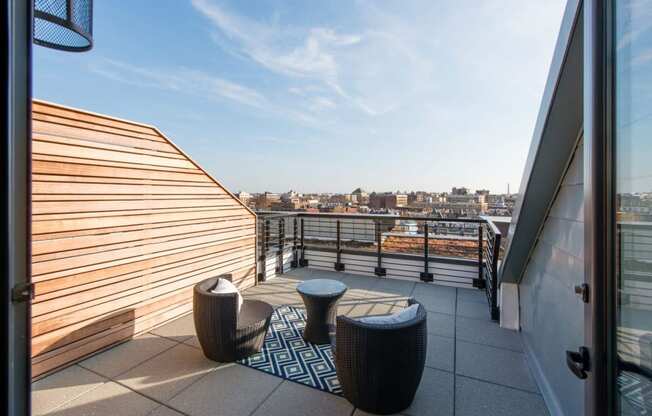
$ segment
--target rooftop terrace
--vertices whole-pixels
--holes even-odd
[[[421,217],[301,213],[252,212],[155,128],[35,100],[33,117],[32,260],[31,343],[34,413],[56,415],[242,415],[363,414],[344,398],[236,363],[219,363],[207,359],[200,348],[192,319],[194,286],[206,279],[225,274],[249,298],[303,309],[304,304],[295,287],[302,280],[323,277],[341,280],[349,288],[339,304],[337,314],[355,317],[386,314],[401,310],[410,296],[419,300],[427,311],[427,362],[414,402],[404,413],[411,415],[536,415],[549,413],[526,361],[520,332],[499,328],[498,267],[502,247],[500,230],[485,218],[448,219]],[[309,372],[327,389],[339,386],[328,344],[306,356],[304,340],[276,342],[287,348],[278,355],[282,371]],[[382,364],[395,357],[421,357],[422,338],[417,342],[397,344],[395,356],[379,357]],[[387,388],[392,392],[408,390],[405,375]],[[417,346],[416,354],[406,354],[403,345]],[[300,325],[278,332],[295,334]],[[373,345],[389,346],[391,342],[375,340]],[[385,372],[374,380],[388,380]],[[300,357],[289,364],[285,357]]]
[[[32,395],[34,415],[113,415],[117,414],[169,416],[178,415],[312,415],[364,415],[342,397],[298,384],[235,363],[222,364],[206,360],[199,348],[195,334],[192,315],[186,315],[35,382]],[[434,284],[364,276],[299,267],[244,291],[245,298],[264,300],[276,306],[285,304],[304,307],[294,287],[303,280],[326,277],[340,280],[350,288],[340,302],[338,313],[356,317],[389,313],[403,307],[408,297],[415,297],[428,311],[428,346],[426,366],[416,398],[405,415],[547,415],[548,411],[530,372],[519,333],[501,328],[489,318],[484,291],[441,286]]]

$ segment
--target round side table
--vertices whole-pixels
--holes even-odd
[[[325,344],[330,342],[330,335],[335,331],[335,319],[337,311],[337,303],[347,290],[347,286],[339,281],[330,279],[315,279],[302,282],[296,287],[303,300],[307,313],[307,320],[302,337],[308,342],[316,344]]]

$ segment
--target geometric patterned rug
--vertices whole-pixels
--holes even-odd
[[[306,320],[303,310],[288,305],[284,305],[277,308],[273,313],[270,326],[261,352],[238,361],[240,364],[289,380],[328,392],[341,395],[342,393],[332,356],[330,344],[318,345],[306,342],[302,337],[303,330]]]
[[[621,397],[632,407],[631,411],[638,415],[648,415],[652,414],[652,384],[646,377],[630,372],[624,371],[619,373],[617,379],[618,389]]]

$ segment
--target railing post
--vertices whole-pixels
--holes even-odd
[[[375,274],[380,277],[386,276],[386,269],[382,267],[382,239],[380,223],[378,220],[374,220],[375,231],[376,235],[377,251],[377,266],[375,269]]]
[[[301,267],[305,267],[309,265],[309,261],[305,259],[305,254],[304,233],[304,218],[301,218],[300,223],[300,247],[301,253],[299,262],[299,266]]]
[[[334,269],[337,271],[344,271],[345,267],[343,263],[341,263],[341,240],[340,221],[338,218],[336,221],[336,262],[334,265]]]
[[[483,250],[484,252],[483,243],[484,237],[484,233],[483,224],[479,222],[478,231],[478,277],[475,279],[473,279],[473,287],[483,289],[486,287],[486,283],[484,277]]]
[[[429,230],[428,223],[426,220],[424,223],[424,249],[423,247],[424,255],[424,271],[420,275],[420,279],[425,282],[432,282],[434,279],[434,274],[429,272]]]
[[[281,217],[278,221],[278,241],[277,262],[276,273],[280,274],[284,274],[284,252],[285,230],[285,219]]]
[[[293,217],[293,246],[292,250],[293,254],[293,258],[291,263],[291,267],[293,268],[297,268],[299,264],[298,258],[297,247],[297,237],[298,225],[297,216]]]
[[[497,293],[498,289],[498,264],[500,253],[501,235],[496,233],[495,237],[493,251],[493,257],[491,266],[492,270],[491,275],[491,306],[491,319],[498,322],[500,315],[498,304],[498,297]]]
[[[261,252],[259,258],[259,260],[262,264],[261,270],[258,274],[258,281],[262,282],[266,281],[266,271],[267,267],[266,258],[266,254],[268,250],[269,242],[269,228],[270,222],[267,218],[262,224],[262,243]]]

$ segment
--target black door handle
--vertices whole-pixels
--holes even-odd
[[[587,371],[589,371],[590,361],[588,349],[585,347],[580,347],[577,352],[573,351],[566,351],[566,363],[568,367],[575,376],[583,380],[587,378]]]

